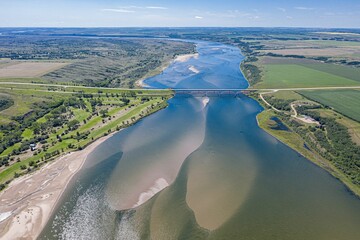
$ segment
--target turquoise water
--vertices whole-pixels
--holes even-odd
[[[87,160],[85,168],[75,177],[42,235],[41,239],[210,239],[360,239],[360,201],[347,190],[343,184],[326,172],[257,127],[256,116],[262,109],[257,102],[245,96],[233,97],[211,98],[205,107],[202,98],[175,97],[169,101],[169,107],[144,119],[135,125],[116,134],[98,147]],[[215,43],[197,42],[199,57],[173,64],[161,74],[145,81],[150,87],[195,88],[241,88],[248,86],[239,69],[239,64],[243,58],[238,49]],[[129,210],[139,200],[142,193],[148,193],[157,188],[158,179],[170,185],[142,204]]]

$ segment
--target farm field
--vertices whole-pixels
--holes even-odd
[[[336,111],[348,117],[360,122],[360,91],[356,90],[323,90],[325,91],[319,90],[315,91],[300,91],[299,93],[308,98],[324,105],[332,108]]]
[[[291,60],[287,61],[283,59],[280,60],[276,59],[270,59],[266,58],[261,61],[260,65],[262,70],[262,75],[261,79],[262,81],[254,85],[254,87],[261,88],[280,88],[324,87],[335,87],[356,86],[360,85],[358,74],[360,70],[356,69],[350,70],[348,73],[346,68],[353,69],[348,67],[339,66],[338,71],[325,64],[321,64],[313,66],[305,65],[311,63],[304,62],[298,63]]]
[[[69,63],[61,62],[57,62],[35,61],[28,61],[24,62],[18,61],[10,61],[8,65],[2,66],[0,64],[0,78],[25,78],[39,77],[48,73],[52,71],[54,71],[63,67],[67,65]]]
[[[276,92],[268,95],[271,96],[272,96],[278,99],[289,100],[303,100],[304,98],[304,97],[297,93],[293,91],[278,91]]]
[[[322,57],[345,58],[355,60],[359,58],[358,56],[360,53],[360,43],[353,41],[341,41],[319,40],[305,40],[299,41],[295,40],[287,41],[271,40],[273,41],[259,41],[267,47],[260,52],[265,53],[271,53],[283,55],[296,55],[303,56],[316,57],[320,56]]]
[[[341,77],[360,82],[360,69],[358,68],[341,65],[335,64],[324,63],[322,62],[309,59],[293,58],[283,58],[277,57],[279,58],[271,57],[263,57],[260,62],[260,64],[264,65],[277,64],[281,65],[282,64],[287,65],[285,64],[298,65],[315,70],[324,72],[335,75]]]

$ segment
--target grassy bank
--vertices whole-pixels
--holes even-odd
[[[330,161],[321,156],[318,152],[318,149],[313,148],[311,143],[305,141],[303,137],[296,132],[291,126],[282,121],[291,131],[278,130],[274,129],[274,122],[270,119],[273,117],[282,118],[280,114],[272,110],[264,108],[266,109],[257,115],[258,126],[267,132],[305,157],[317,165],[328,171],[331,174],[342,182],[356,195],[360,197],[360,187],[352,182],[350,178],[341,171]]]
[[[356,90],[335,90],[321,91],[300,91],[299,93],[309,99],[313,100],[333,109],[341,114],[346,116],[359,122],[360,120],[360,91]]]

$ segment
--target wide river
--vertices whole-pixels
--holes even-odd
[[[119,132],[97,147],[87,160],[83,169],[74,179],[66,191],[40,239],[151,239],[155,240],[190,239],[256,239],[343,240],[360,239],[360,200],[347,190],[341,182],[259,128],[255,116],[263,110],[257,102],[245,96],[202,98],[177,96],[170,100],[167,108],[144,119],[135,125]],[[151,88],[245,88],[249,85],[239,70],[239,65],[243,57],[237,48],[216,43],[196,42],[199,55],[185,61],[175,61],[163,73],[145,81]]]

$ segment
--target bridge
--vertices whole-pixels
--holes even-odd
[[[248,89],[172,89],[175,93],[176,96],[182,96],[186,97],[187,96],[203,97],[207,96],[209,97],[224,96],[239,96],[250,90]]]

